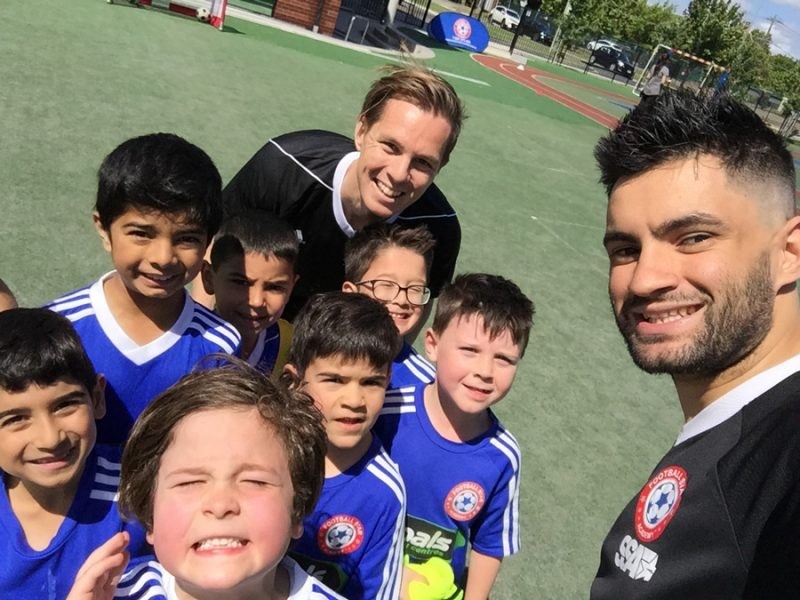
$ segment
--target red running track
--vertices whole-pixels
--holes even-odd
[[[617,118],[552,87],[547,85],[538,79],[539,77],[560,80],[589,89],[596,89],[591,86],[584,84],[527,66],[520,70],[518,63],[510,60],[482,54],[473,54],[472,58],[477,62],[532,90],[539,95],[547,97],[609,129],[613,129],[618,123]],[[604,91],[597,90],[604,95],[609,95]],[[625,98],[628,102],[631,98]]]

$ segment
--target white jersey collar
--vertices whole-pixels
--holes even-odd
[[[734,415],[751,402],[782,381],[800,370],[800,354],[756,375],[725,394],[702,410],[684,425],[675,443],[675,446],[718,425]]]
[[[345,175],[348,169],[359,157],[360,153],[356,151],[346,154],[339,162],[334,173],[333,184],[333,207],[335,219],[341,230],[348,238],[353,236],[356,232],[347,220],[344,211],[342,200],[341,191]]]
[[[114,346],[130,360],[137,365],[141,365],[158,356],[170,348],[177,342],[192,320],[194,313],[194,305],[188,294],[184,291],[184,306],[180,315],[170,329],[157,338],[144,345],[140,345],[130,338],[115,319],[108,305],[103,286],[104,282],[116,272],[112,271],[103,276],[91,286],[89,295],[98,322],[103,331]]]

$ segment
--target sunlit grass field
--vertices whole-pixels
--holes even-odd
[[[592,158],[592,148],[604,131],[599,125],[480,66],[466,53],[436,46],[430,65],[442,71],[463,98],[470,115],[456,150],[437,181],[459,213],[464,235],[458,271],[488,271],[511,277],[536,301],[537,313],[533,335],[511,394],[497,406],[497,413],[523,445],[522,521],[523,552],[505,561],[493,599],[585,598],[597,565],[601,540],[623,504],[639,490],[652,466],[672,442],[681,422],[669,380],[642,375],[630,362],[610,314],[606,292],[607,262],[602,246],[605,199]],[[162,12],[90,0],[9,0],[0,6],[0,132],[0,276],[9,283],[23,305],[37,305],[97,278],[111,266],[90,223],[97,169],[103,156],[126,138],[154,131],[172,131],[201,146],[213,157],[226,182],[270,136],[297,129],[320,128],[351,134],[363,93],[386,59],[230,18],[225,32]],[[574,88],[581,98],[621,117],[602,95]],[[540,63],[534,65],[604,88],[598,79]]]

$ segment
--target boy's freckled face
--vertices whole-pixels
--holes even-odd
[[[95,416],[100,417],[104,414],[103,389],[101,384],[90,394],[82,385],[71,379],[60,379],[53,384],[43,387],[33,383],[23,392],[10,392],[0,388],[0,469],[5,474],[7,486],[19,480],[28,486],[50,489],[68,486],[75,483],[80,476],[87,457],[94,446],[96,438]]]
[[[129,291],[148,298],[167,298],[183,291],[184,286],[194,279],[202,268],[203,258],[209,237],[203,227],[186,221],[185,215],[136,210],[132,207],[112,222],[109,231],[103,229],[95,213],[95,223],[106,250],[110,252],[115,269]]]
[[[391,246],[379,252],[361,279],[362,281],[381,280],[391,281],[403,287],[415,285],[427,286],[427,275],[424,257],[416,252],[406,248]],[[422,314],[423,306],[415,305],[408,302],[405,292],[401,291],[393,301],[386,301],[376,298],[372,292],[369,286],[354,286],[352,282],[347,282],[343,288],[344,291],[356,291],[374,298],[386,306],[401,336],[406,334],[415,328]]]
[[[428,329],[425,342],[426,351],[430,359],[436,363],[436,383],[441,401],[451,403],[464,413],[475,414],[486,409],[503,398],[512,385],[520,356],[520,349],[506,329],[493,340],[485,329],[483,318],[477,315],[454,318],[440,335]]]
[[[226,320],[236,327],[245,340],[250,339],[254,342],[258,334],[278,321],[290,297],[297,278],[292,265],[286,260],[253,252],[247,252],[241,257],[230,257],[215,269],[206,263],[203,272],[203,281],[207,292],[215,295],[216,311]]]
[[[174,577],[182,594],[196,597],[206,591],[227,591],[242,597],[256,589],[269,589],[273,583],[275,569],[285,553],[292,538],[300,535],[303,525],[292,523],[294,493],[286,452],[280,439],[253,408],[215,409],[189,414],[173,429],[173,440],[161,458],[154,495],[153,528],[147,539],[154,545],[157,558]]]
[[[303,378],[305,384],[303,390],[312,397],[325,418],[328,447],[347,452],[351,451],[358,456],[367,450],[371,441],[370,431],[383,405],[389,378],[389,365],[377,369],[366,360],[345,360],[339,355],[314,359],[307,368]]]

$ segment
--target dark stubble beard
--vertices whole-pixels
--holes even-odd
[[[620,314],[616,318],[619,329],[624,338],[633,361],[641,369],[652,374],[660,373],[674,375],[711,376],[718,374],[737,364],[751,353],[764,339],[772,326],[775,296],[770,275],[769,257],[765,254],[743,280],[730,282],[725,290],[719,293],[713,303],[706,304],[703,327],[683,347],[658,354],[647,354],[646,346],[666,342],[670,336],[652,336],[642,339],[637,336],[635,319],[631,315],[630,308],[644,302],[643,298],[635,297],[626,298]],[[685,298],[665,296],[665,300],[685,300]]]

